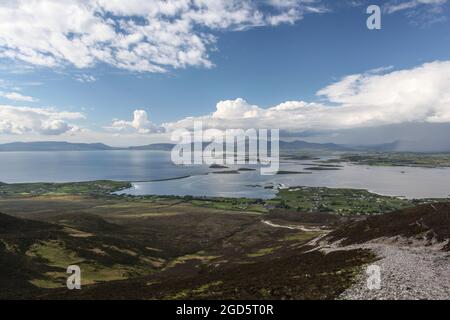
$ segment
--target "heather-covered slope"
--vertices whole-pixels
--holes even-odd
[[[435,242],[444,242],[450,239],[450,203],[434,203],[436,204],[421,205],[416,207],[408,208],[377,216],[371,216],[364,220],[345,224],[328,235],[327,239],[331,241],[342,240],[342,245],[361,243],[380,238],[387,238],[398,237],[409,238],[412,240],[421,240],[428,244]],[[446,250],[450,250],[450,244],[445,245]]]

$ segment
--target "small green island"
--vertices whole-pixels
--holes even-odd
[[[446,168],[450,167],[450,154],[441,154],[405,153],[359,153],[355,154],[352,153],[348,154],[344,154],[328,160],[320,161],[322,163],[350,163],[359,165],[376,166],[400,166],[411,167],[434,168]]]

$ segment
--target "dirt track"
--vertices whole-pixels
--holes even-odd
[[[380,266],[381,276],[381,289],[377,289],[369,290],[367,284],[368,274],[363,271],[358,278],[357,283],[345,291],[340,297],[342,299],[384,300],[425,299],[430,300],[439,299],[450,299],[450,253],[438,250],[438,246],[434,247],[414,246],[400,246],[395,244],[373,243],[359,245],[352,245],[344,249],[370,249],[378,255],[381,259],[373,264]]]

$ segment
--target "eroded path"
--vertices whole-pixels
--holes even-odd
[[[314,232],[321,231],[321,229],[320,228],[312,227],[306,227],[302,225],[282,225],[274,223],[268,220],[261,220],[262,223],[269,226],[276,228],[283,228],[293,230],[298,230],[306,232]]]
[[[357,283],[345,291],[340,297],[342,299],[378,299],[382,300],[387,299],[450,299],[450,253],[438,250],[438,247],[422,246],[399,246],[395,244],[371,243],[366,244],[344,247],[346,249],[353,249],[357,248],[370,249],[378,255],[381,259],[373,264],[380,266],[381,276],[381,288],[377,290],[373,290],[368,289],[367,282],[369,275],[364,272],[358,277]]]

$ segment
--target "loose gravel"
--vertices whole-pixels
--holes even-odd
[[[371,249],[380,259],[372,264],[380,266],[381,284],[379,289],[370,289],[367,284],[369,276],[364,269],[357,279],[356,283],[344,292],[339,298],[349,300],[435,300],[450,299],[450,252],[441,251],[441,245],[429,246],[408,246],[386,243],[364,243],[366,244],[348,246],[340,248],[331,248],[322,247],[323,251],[358,249]]]

